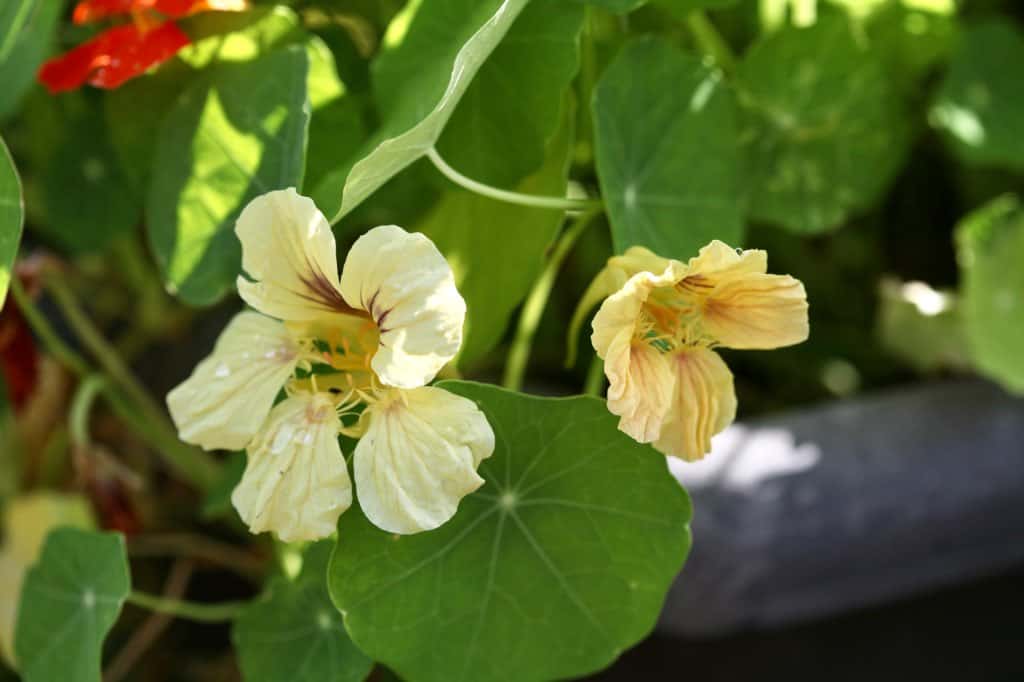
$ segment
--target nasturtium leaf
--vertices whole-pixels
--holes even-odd
[[[649,0],[574,0],[577,2],[584,3],[596,6],[602,7],[616,13],[625,13],[634,10],[647,3]]]
[[[665,457],[619,432],[603,401],[589,397],[554,399],[527,396],[488,385],[445,381],[439,386],[478,402],[497,435],[495,453],[478,468],[487,484],[463,500],[454,519],[435,531],[408,536],[391,535],[372,526],[354,506],[340,518],[337,546],[329,570],[329,588],[351,637],[361,649],[411,682],[485,682],[558,679],[580,676],[602,668],[652,630],[668,588],[682,566],[690,544],[688,497],[668,472]]]
[[[204,12],[191,17],[183,22],[186,31],[193,40],[192,44],[177,54],[185,63],[194,68],[202,68],[218,62],[245,62],[260,58],[285,45],[302,39],[304,35],[296,15],[289,7],[279,6],[255,8],[246,12]]]
[[[584,16],[583,6],[561,0],[532,0],[481,68],[460,101],[437,143],[437,150],[451,166],[476,180],[504,187],[511,186],[540,167],[545,157],[546,145],[559,128],[563,98],[579,67],[579,38]],[[389,87],[403,87],[400,82]]]
[[[681,20],[685,19],[691,12],[709,9],[719,9],[735,5],[740,0],[652,0],[652,4],[659,6],[670,12],[672,15]]]
[[[336,222],[392,177],[428,152],[437,141],[458,103],[483,63],[502,40],[516,18],[527,4],[527,0],[438,0],[427,5],[422,2],[412,2],[392,22],[385,37],[383,50],[374,64],[375,84],[390,84],[378,93],[382,125],[367,147],[368,151],[352,168],[345,180],[339,208],[321,203]]]
[[[1019,67],[1024,61],[1024,34],[1008,21],[989,21],[966,30],[950,64],[949,70],[930,112],[931,122],[945,132],[958,156],[966,163],[1001,166],[1024,171],[1024,88]]]
[[[20,32],[27,24],[38,0],[7,0],[0,8],[0,64],[4,61],[16,43]]]
[[[20,182],[17,171],[4,141],[0,137],[0,306],[2,306],[6,297],[11,276],[21,237],[24,218],[24,208]]]
[[[878,335],[882,347],[918,372],[932,372],[943,369],[967,369],[970,364],[962,312],[955,292],[934,289],[922,282],[903,282],[886,279],[881,284],[878,317]]]
[[[292,580],[283,576],[272,578],[263,596],[250,604],[234,623],[233,638],[245,682],[358,682],[365,679],[374,663],[352,643],[345,631],[341,616],[332,605],[327,586],[327,568],[333,542],[322,541],[309,546],[304,553],[301,573]]]
[[[746,126],[741,135],[747,158],[750,187],[749,216],[804,233],[817,233],[839,226],[854,212],[864,210],[879,198],[903,161],[909,140],[908,119],[900,96],[890,88],[879,58],[856,40],[848,20],[841,14],[822,16],[809,28],[785,27],[764,37],[746,53],[738,72],[741,101],[747,108]]]
[[[1013,392],[1024,394],[1024,272],[1021,266],[1024,255],[1024,208],[1017,197],[1007,196],[995,200],[966,217],[956,229],[957,255],[961,273],[962,312],[971,356],[977,369]]]
[[[28,88],[32,86],[38,67],[48,55],[54,42],[56,28],[65,3],[61,0],[37,0],[32,6],[5,57],[0,59],[0,120],[13,113]],[[8,4],[11,0],[4,0],[4,5]]]
[[[151,242],[168,288],[192,306],[212,304],[232,288],[240,269],[240,247],[233,230],[236,217],[252,198],[272,190],[302,185],[309,116],[306,86],[308,59],[304,46],[289,46],[248,62],[220,65],[205,74],[178,98],[161,127],[147,203],[148,225]]]
[[[38,562],[27,574],[20,598],[15,646],[21,673],[25,682],[99,682],[103,640],[116,620],[130,591],[130,580],[124,540],[120,534],[95,532],[69,528],[59,528],[49,533]]]
[[[597,171],[612,230],[615,250],[620,253],[633,245],[645,246],[665,257],[686,259],[714,238],[738,245],[743,235],[743,215],[739,178],[734,99],[718,73],[660,39],[648,38],[629,43],[604,73],[594,93],[593,106]]]
[[[565,219],[563,212],[530,207],[497,201],[462,189],[450,189],[415,228],[432,239],[452,266],[458,288],[468,304],[463,342],[458,359],[460,367],[469,368],[499,342],[517,305],[522,302],[542,268],[547,250]],[[527,194],[561,196],[566,194],[572,146],[571,118],[574,112],[566,97],[566,116],[561,131],[552,142],[543,167],[520,183],[516,190]]]

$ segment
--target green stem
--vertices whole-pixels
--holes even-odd
[[[730,47],[705,14],[698,10],[690,13],[687,17],[687,25],[700,49],[716,63],[726,74],[735,72],[737,65],[737,60]]]
[[[55,331],[46,318],[35,306],[17,278],[13,276],[10,281],[10,290],[12,295],[29,325],[51,354],[61,363],[77,375],[82,376],[88,375],[91,371],[86,361],[66,344]]]
[[[137,606],[153,611],[177,617],[200,622],[208,622],[212,623],[230,621],[236,618],[246,606],[246,602],[231,601],[214,604],[204,604],[158,596],[136,591],[132,591],[128,597],[128,602]]]
[[[453,182],[477,194],[508,203],[539,208],[568,211],[583,211],[599,208],[603,205],[600,199],[575,199],[563,197],[537,196],[496,188],[474,180],[460,173],[445,162],[433,146],[427,153],[428,158],[440,172]]]
[[[67,284],[57,275],[51,273],[44,278],[45,285],[78,337],[95,358],[109,377],[140,410],[133,422],[137,424],[140,418],[144,421],[152,439],[164,444],[159,451],[167,456],[167,462],[170,466],[200,489],[207,490],[218,478],[219,464],[205,452],[181,442],[163,410],[139,382],[122,360],[116,350],[110,345],[81,308]],[[131,412],[124,412],[121,416],[128,416]]]
[[[600,397],[602,395],[605,381],[604,368],[604,363],[602,359],[595,354],[589,366],[584,386],[584,394]]]
[[[566,257],[582,232],[601,211],[593,209],[578,217],[560,236],[544,269],[534,284],[524,304],[505,368],[503,384],[506,388],[517,390],[521,388],[536,332],[557,276]]]
[[[101,374],[90,374],[78,386],[72,400],[69,411],[69,427],[72,443],[77,446],[86,447],[91,443],[89,424],[89,417],[93,403],[106,386],[106,380]]]

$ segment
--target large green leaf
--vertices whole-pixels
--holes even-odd
[[[0,57],[0,119],[5,118],[15,110],[26,90],[33,84],[38,67],[49,53],[54,42],[55,31],[64,6],[63,0],[38,0],[32,4],[12,44],[8,44],[6,58]],[[4,0],[3,5],[11,4],[11,0]]]
[[[878,57],[857,41],[846,18],[840,14],[822,17],[810,28],[786,27],[768,35],[750,49],[743,60],[738,74],[748,115],[743,136],[752,184],[749,215],[799,232],[815,233],[839,226],[851,213],[868,208],[878,199],[902,163],[909,138],[908,120],[899,96],[891,90]]]
[[[12,271],[22,232],[24,217],[24,208],[20,182],[16,169],[4,142],[0,137],[0,307],[2,307],[6,297]]]
[[[617,13],[626,13],[646,4],[649,0],[575,0],[575,1],[605,8]]]
[[[878,336],[882,346],[909,366],[922,373],[952,368],[965,369],[970,367],[962,312],[955,292],[934,289],[922,282],[902,282],[887,278],[881,283],[878,313]]]
[[[162,125],[147,203],[149,235],[168,288],[192,305],[209,305],[223,296],[233,285],[240,268],[240,247],[232,228],[237,217],[246,204],[256,196],[275,189],[301,186],[302,182],[309,117],[306,82],[309,58],[303,46],[290,46],[248,62],[221,65],[208,72],[179,97]]]
[[[340,206],[321,204],[335,223],[393,176],[427,153],[435,144],[460,100],[483,63],[498,45],[526,4],[528,0],[435,0],[424,12],[422,0],[412,2],[392,21],[385,39],[385,48],[374,64],[375,83],[393,84],[379,92],[379,102],[383,125],[368,146],[369,151],[352,168],[345,180]],[[316,190],[315,196],[325,196],[324,190]]]
[[[525,297],[542,268],[547,248],[552,242],[565,218],[562,212],[528,207],[498,201],[461,189],[449,190],[416,228],[431,238],[452,265],[459,291],[466,298],[468,310],[463,341],[458,361],[461,367],[470,367],[497,344],[507,327],[512,312]],[[546,162],[538,172],[522,181],[517,190],[528,194],[562,196],[566,193],[573,140],[570,122],[573,108],[567,104],[566,121],[559,135],[553,140]]]
[[[450,165],[474,179],[494,185],[510,186],[540,167],[545,159],[546,145],[559,128],[562,100],[579,67],[579,37],[583,20],[583,7],[563,0],[532,0],[482,67],[460,101],[437,144],[438,150]],[[401,87],[405,83],[392,83],[388,88]]]
[[[1024,64],[1024,34],[1008,21],[989,21],[966,30],[930,113],[931,121],[945,132],[958,156],[967,163],[1004,166],[1024,170],[1024,89],[1019,66]]]
[[[1024,260],[1024,209],[1017,198],[1008,196],[997,199],[968,216],[956,229],[958,259],[961,271],[961,287],[962,309],[971,356],[979,371],[1001,383],[1008,389],[1017,393],[1024,393],[1024,272],[1020,265]]]
[[[354,645],[346,634],[340,614],[334,609],[328,593],[326,572],[333,542],[322,541],[309,547],[304,554],[302,572],[293,580],[280,576],[271,580],[263,596],[250,604],[234,623],[233,636],[245,682],[359,682],[367,677],[374,663]]]
[[[129,572],[123,536],[113,533],[101,533],[68,528],[60,528],[49,533],[38,562],[27,574],[20,598],[15,643],[17,657],[23,678],[28,682],[99,682],[103,640],[116,620],[130,591]]]
[[[627,45],[603,75],[594,93],[593,107],[597,169],[617,253],[635,245],[643,245],[666,257],[685,258],[696,254],[699,248],[716,238],[735,245],[742,239],[743,225],[739,186],[734,100],[717,73],[659,39],[642,39]]]
[[[27,24],[38,0],[7,0],[0,9],[0,63],[2,63],[14,48],[20,32]]]
[[[648,633],[654,625],[669,586],[680,569],[690,545],[688,497],[668,472],[665,457],[619,432],[603,401],[588,397],[553,399],[532,397],[481,384],[445,381],[440,386],[478,402],[496,433],[496,453],[479,467],[487,484],[464,500],[454,518],[437,530],[410,536],[391,535],[374,527],[353,507],[340,519],[338,544],[329,569],[329,589],[357,646],[410,681],[479,682],[555,679],[579,676],[600,669]]]

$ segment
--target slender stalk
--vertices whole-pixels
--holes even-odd
[[[713,60],[726,74],[735,72],[737,65],[737,60],[730,47],[705,14],[700,9],[690,13],[687,17],[686,23],[695,40],[702,51]]]
[[[227,568],[255,581],[262,581],[268,569],[265,560],[247,550],[200,535],[188,533],[162,533],[160,534],[139,534],[128,538],[128,552],[131,557],[169,556],[182,556]]]
[[[605,381],[603,360],[595,354],[589,366],[584,386],[584,394],[600,397],[602,395]]]
[[[167,455],[167,464],[202,490],[208,489],[217,479],[219,466],[216,461],[205,452],[182,443],[178,438],[164,411],[144,388],[81,308],[67,284],[58,276],[51,273],[44,278],[45,285],[78,337],[95,358],[109,377],[139,409],[132,420],[137,424],[140,419],[144,420],[149,431],[149,439],[161,443],[160,452]],[[131,412],[121,411],[122,417],[131,418]]]
[[[493,187],[474,180],[460,173],[445,162],[433,146],[427,153],[428,157],[438,170],[453,182],[477,194],[508,203],[547,209],[569,211],[585,211],[601,207],[602,203],[600,199],[575,199],[563,197],[539,196],[520,193]]]
[[[507,388],[517,391],[521,388],[536,332],[557,276],[565,259],[582,232],[601,211],[593,209],[578,217],[559,237],[544,269],[534,284],[524,304],[505,368],[502,384]]]
[[[136,606],[160,613],[199,622],[208,622],[212,623],[230,621],[237,617],[246,606],[247,602],[231,601],[209,604],[193,602],[136,591],[132,591],[128,597],[127,601]]]
[[[82,447],[87,447],[91,441],[89,425],[89,417],[93,403],[105,387],[106,381],[102,375],[92,373],[79,383],[72,400],[69,411],[69,428],[72,444]]]
[[[79,376],[86,376],[91,372],[88,363],[65,343],[55,331],[46,318],[35,306],[21,284],[17,277],[12,277],[10,281],[10,292],[29,325],[50,353],[63,365]]]

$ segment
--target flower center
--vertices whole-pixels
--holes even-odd
[[[675,285],[654,289],[644,303],[633,336],[634,343],[644,343],[664,353],[670,353],[680,349],[713,346],[716,341],[703,331],[701,321],[709,287],[700,276],[690,276]]]

